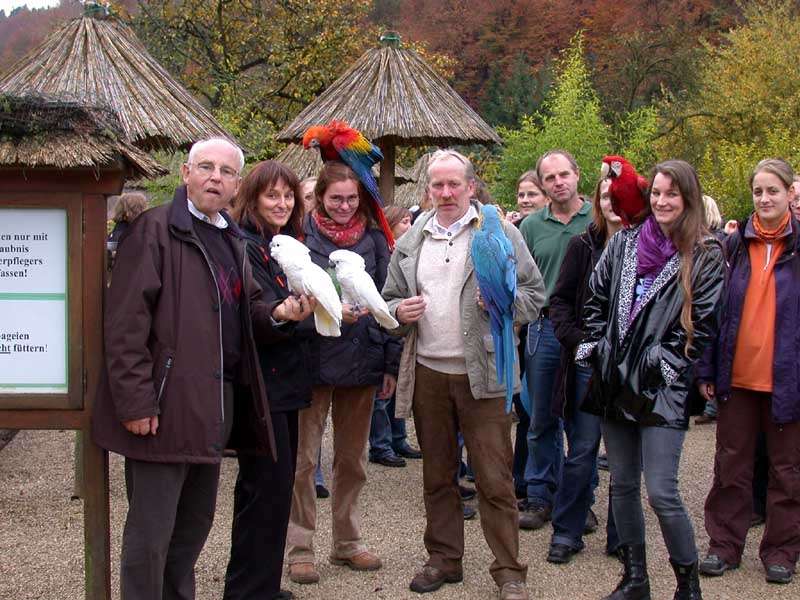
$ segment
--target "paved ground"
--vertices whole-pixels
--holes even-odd
[[[70,500],[72,489],[72,434],[67,432],[21,432],[0,454],[0,599],[26,600],[31,599],[78,600],[83,599],[82,503]],[[363,501],[363,531],[372,549],[383,558],[386,566],[376,573],[360,574],[326,563],[330,539],[329,501],[321,500],[317,544],[322,583],[311,586],[288,585],[299,599],[351,600],[420,598],[407,590],[408,581],[425,557],[422,541],[424,518],[421,496],[421,463],[413,460],[407,469],[392,469],[369,465],[369,479]],[[522,558],[528,562],[531,598],[569,600],[601,598],[613,588],[619,575],[618,562],[603,556],[604,532],[587,537],[587,549],[566,567],[555,567],[544,560],[551,530],[521,533]],[[705,600],[729,599],[758,600],[797,600],[800,596],[800,582],[783,587],[765,584],[756,549],[762,528],[752,530],[742,568],[716,580],[703,580]],[[198,600],[220,599],[228,551],[235,461],[224,462],[216,523],[198,565]],[[681,472],[681,488],[694,520],[701,552],[708,541],[702,526],[702,505],[710,484],[714,430],[711,426],[693,427],[687,438]],[[468,551],[465,560],[465,581],[430,595],[430,599],[494,599],[497,592],[487,572],[491,557],[482,536],[479,519],[466,523]],[[672,599],[673,579],[657,524],[648,510],[648,534],[654,600]],[[111,461],[112,511],[112,556],[117,569],[120,535],[126,509],[120,460],[115,456]],[[605,523],[608,475],[603,472],[596,510]],[[329,471],[330,447],[325,447],[325,468]],[[118,598],[116,571],[113,576],[114,598]]]

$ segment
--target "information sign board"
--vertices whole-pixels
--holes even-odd
[[[0,394],[65,394],[68,389],[68,338],[67,211],[61,208],[0,208]]]

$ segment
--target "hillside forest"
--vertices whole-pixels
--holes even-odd
[[[486,121],[497,128],[505,144],[496,148],[464,147],[475,160],[495,199],[503,205],[513,204],[516,178],[547,148],[562,147],[574,153],[582,169],[581,190],[590,194],[598,176],[601,156],[611,153],[623,153],[645,174],[659,159],[682,157],[697,166],[705,191],[719,200],[726,216],[742,217],[751,207],[747,183],[749,171],[761,157],[781,156],[800,168],[800,4],[795,0],[627,0],[621,3],[604,0],[176,0],[120,0],[109,2],[114,13],[133,27],[149,51],[209,108],[219,120],[251,150],[250,160],[272,157],[283,147],[274,140],[275,134],[387,30],[399,31],[404,44],[418,51]],[[64,21],[80,15],[83,9],[77,0],[65,0],[51,9],[0,11],[0,73],[8,69]],[[401,161],[412,162],[422,149],[402,152]]]

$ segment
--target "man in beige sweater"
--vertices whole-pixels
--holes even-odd
[[[469,160],[453,150],[436,152],[428,165],[428,189],[434,208],[419,217],[413,228],[399,240],[391,260],[383,294],[401,326],[395,333],[406,336],[397,387],[396,412],[399,418],[412,412],[424,460],[423,477],[427,525],[424,540],[430,558],[409,584],[412,591],[426,593],[463,579],[464,537],[461,502],[456,475],[458,464],[457,429],[461,429],[475,474],[484,536],[495,557],[489,571],[500,589],[500,600],[527,600],[526,567],[518,562],[518,518],[512,478],[511,418],[505,411],[505,388],[495,372],[494,350],[487,312],[479,306],[479,296],[470,253],[471,241],[481,205],[471,200],[474,190],[474,170]],[[544,282],[518,230],[508,223],[504,228],[515,249],[518,285],[515,303],[515,321],[520,324],[535,320],[544,301]],[[519,369],[515,367],[517,377],[514,392],[519,392]]]

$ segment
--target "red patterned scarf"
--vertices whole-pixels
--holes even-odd
[[[337,246],[341,248],[346,248],[354,245],[363,238],[366,230],[367,220],[365,216],[360,212],[356,212],[350,220],[345,224],[339,224],[329,217],[325,216],[320,210],[314,210],[311,215],[320,232]]]

